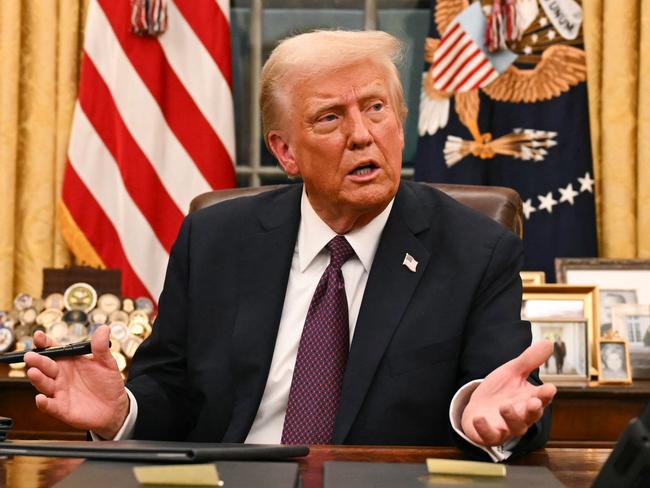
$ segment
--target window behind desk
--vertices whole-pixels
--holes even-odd
[[[278,0],[264,2],[264,9],[260,0],[234,0],[231,4],[231,34],[233,73],[233,91],[235,111],[237,152],[236,163],[238,186],[258,186],[262,184],[284,183],[288,181],[272,156],[265,147],[260,132],[257,104],[252,105],[250,100],[258,100],[257,86],[258,74],[252,72],[251,63],[254,58],[257,71],[280,39],[302,32],[320,28],[364,29],[364,25],[386,31],[404,42],[406,50],[400,73],[409,112],[404,129],[405,133],[404,165],[403,176],[410,178],[413,174],[412,161],[417,141],[417,120],[422,68],[424,64],[424,42],[429,26],[430,3],[422,0],[386,0],[379,2],[372,0]]]

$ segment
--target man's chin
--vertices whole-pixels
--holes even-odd
[[[380,213],[394,197],[396,193],[396,189],[394,190],[385,188],[385,186],[375,187],[368,185],[353,192],[344,198],[344,205],[349,208],[354,209],[360,213]]]

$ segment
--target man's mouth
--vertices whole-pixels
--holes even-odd
[[[370,174],[373,170],[377,168],[377,166],[373,163],[369,163],[358,167],[353,170],[350,174],[360,176],[362,176]]]

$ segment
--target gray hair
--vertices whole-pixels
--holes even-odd
[[[289,85],[318,73],[348,66],[366,60],[373,60],[385,66],[389,75],[389,94],[401,120],[405,119],[407,111],[402,87],[396,65],[401,61],[403,53],[402,43],[396,38],[382,31],[361,31],[319,30],[284,39],[273,51],[262,69],[261,78],[260,104],[262,117],[262,125],[265,141],[270,131],[281,127],[281,114],[285,113],[288,103]]]

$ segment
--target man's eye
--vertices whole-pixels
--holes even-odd
[[[373,111],[378,112],[376,111],[380,111],[384,108],[384,104],[381,102],[377,102],[373,104],[372,104],[370,108]]]
[[[337,118],[338,117],[334,114],[327,114],[322,116],[317,119],[317,122],[332,122],[336,120]]]

